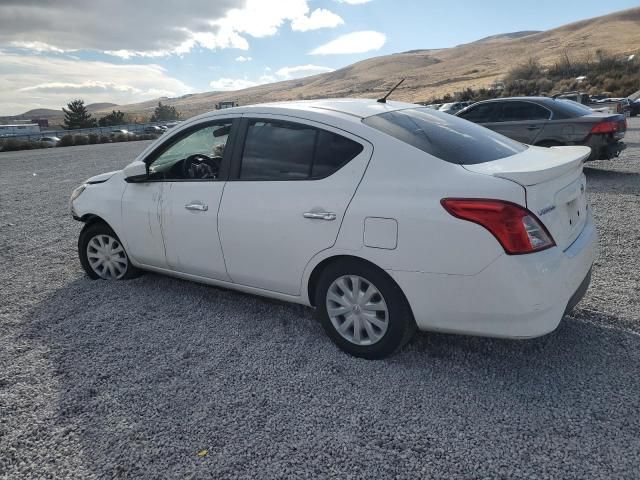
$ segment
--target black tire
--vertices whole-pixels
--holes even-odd
[[[103,279],[93,268],[90,263],[88,257],[87,248],[90,241],[96,236],[106,235],[115,239],[122,248],[122,253],[127,262],[125,273],[117,278],[119,280],[124,280],[133,278],[139,275],[141,271],[132,265],[124,248],[114,231],[105,223],[101,221],[85,225],[79,236],[78,243],[78,252],[81,264],[88,276],[93,280]]]
[[[369,359],[380,359],[391,355],[407,343],[412,337],[417,329],[409,304],[400,288],[386,272],[365,262],[350,259],[348,260],[338,260],[328,265],[321,273],[318,279],[315,295],[315,303],[319,318],[327,334],[340,349],[354,356]],[[346,275],[354,275],[358,276],[375,286],[382,296],[386,305],[388,313],[388,324],[386,332],[377,342],[369,345],[358,345],[343,337],[333,324],[327,311],[327,294],[334,281]]]

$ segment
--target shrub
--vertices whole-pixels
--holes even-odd
[[[77,145],[85,145],[89,144],[89,139],[87,135],[75,135],[74,138],[74,144]]]
[[[99,143],[99,135],[95,133],[92,133],[88,134],[88,140],[89,144],[94,144]]]
[[[5,140],[2,146],[1,151],[15,151],[29,149],[33,148],[31,142],[12,138]]]
[[[65,147],[74,145],[74,138],[71,134],[67,134],[60,138],[59,146]]]
[[[111,138],[109,136],[105,135],[100,135],[99,140],[100,143],[109,143],[111,142]]]

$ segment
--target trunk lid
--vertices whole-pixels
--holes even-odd
[[[583,162],[590,154],[590,148],[579,146],[569,147],[530,147],[525,151],[516,155],[493,161],[470,165],[462,165],[466,169],[473,172],[507,179],[522,185],[526,193],[526,207],[536,215],[549,231],[557,245],[564,250],[578,237],[585,225],[587,216],[586,178],[583,172]]]

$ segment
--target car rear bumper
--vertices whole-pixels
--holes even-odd
[[[555,330],[566,311],[570,311],[584,295],[589,285],[591,267],[597,255],[597,236],[591,215],[579,237],[564,251],[556,247],[537,253],[516,256],[502,255],[476,276],[431,274],[422,272],[388,271],[405,293],[413,312],[418,327],[423,330],[507,338],[529,338],[543,335]]]
[[[609,159],[618,157],[623,150],[626,149],[626,144],[618,139],[611,139],[603,135],[592,135],[588,142],[584,145],[591,147],[592,153],[586,161]]]

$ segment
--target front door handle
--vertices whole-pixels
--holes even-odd
[[[200,211],[207,211],[208,209],[208,205],[199,203],[193,203],[185,205],[185,209],[189,210]]]
[[[336,214],[331,212],[305,212],[303,215],[304,218],[311,219],[317,219],[321,220],[332,221],[336,219]]]
[[[531,125],[527,127],[527,130],[537,130],[541,128],[539,126]]]

